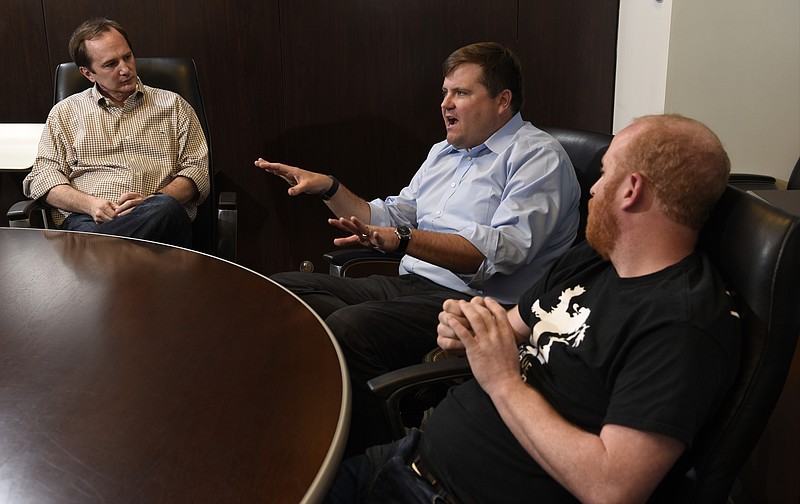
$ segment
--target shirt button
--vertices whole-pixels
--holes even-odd
[[[456,187],[456,183],[452,182],[454,183],[451,183],[451,188],[455,188]]]
[[[437,215],[441,215],[441,211],[439,210],[437,210],[436,213]]]
[[[471,156],[467,156],[466,160],[467,159],[469,161],[471,161],[473,158]]]

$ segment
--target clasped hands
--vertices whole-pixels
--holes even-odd
[[[507,310],[494,299],[487,297],[474,297],[470,301],[450,299],[444,302],[437,329],[437,343],[442,349],[459,354],[466,354],[474,376],[484,390],[491,395],[493,390],[501,387],[506,383],[520,382],[519,361],[516,336],[508,317]]]
[[[91,215],[95,223],[99,224],[111,221],[130,212],[143,201],[147,198],[138,193],[129,192],[122,195],[116,202],[99,198],[93,198],[89,215]]]

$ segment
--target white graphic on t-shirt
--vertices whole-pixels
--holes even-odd
[[[537,298],[531,309],[533,313],[539,320],[533,327],[530,339],[531,344],[524,347],[522,353],[534,356],[543,364],[548,363],[552,344],[557,343],[578,347],[582,343],[588,326],[586,322],[591,312],[588,308],[582,307],[577,303],[573,303],[570,310],[572,299],[584,293],[586,288],[578,286],[564,290],[559,297],[559,303],[549,312],[542,309]],[[540,344],[540,338],[545,334],[549,336]]]

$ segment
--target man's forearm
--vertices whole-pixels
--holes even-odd
[[[192,179],[182,176],[178,176],[165,186],[159,190],[160,193],[169,195],[183,205],[187,204],[196,198],[198,194],[198,191],[196,185]]]
[[[490,394],[493,401],[504,422],[523,447],[545,471],[583,502],[644,502],[683,450],[683,445],[677,440],[616,425],[605,425],[599,436],[583,430],[565,420],[536,390],[519,381],[504,390]]]
[[[91,202],[94,198],[90,195],[80,191],[67,184],[63,184],[52,187],[46,194],[44,198],[45,202],[50,206],[69,212],[75,212],[87,214],[91,214]]]
[[[486,258],[475,246],[462,236],[455,234],[447,234],[414,229],[406,253],[414,257],[447,269],[458,274],[472,274],[476,272]]]
[[[464,274],[471,274],[476,272],[486,258],[474,245],[460,235],[432,232],[414,229],[406,253],[414,257],[457,273]],[[337,217],[348,219],[354,216],[360,221],[366,223],[370,222],[371,216],[371,208],[368,202],[352,192],[340,183],[337,192],[324,202]]]
[[[371,209],[368,203],[362,198],[352,192],[340,183],[339,187],[335,194],[329,199],[324,202],[337,217],[349,218],[354,216],[365,223],[370,222],[371,214]]]

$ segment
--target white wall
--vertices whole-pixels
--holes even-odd
[[[654,0],[621,0],[620,4],[615,92],[615,104],[613,126],[613,132],[617,133],[631,122],[633,118],[648,114],[664,113],[666,88],[672,0],[659,3]]]
[[[796,0],[762,0],[758,1],[690,0],[621,0],[614,127],[615,132],[630,122],[631,118],[648,113],[676,112],[696,118],[708,124],[721,138],[731,158],[734,171],[766,174],[785,181],[800,154],[800,2]]]

